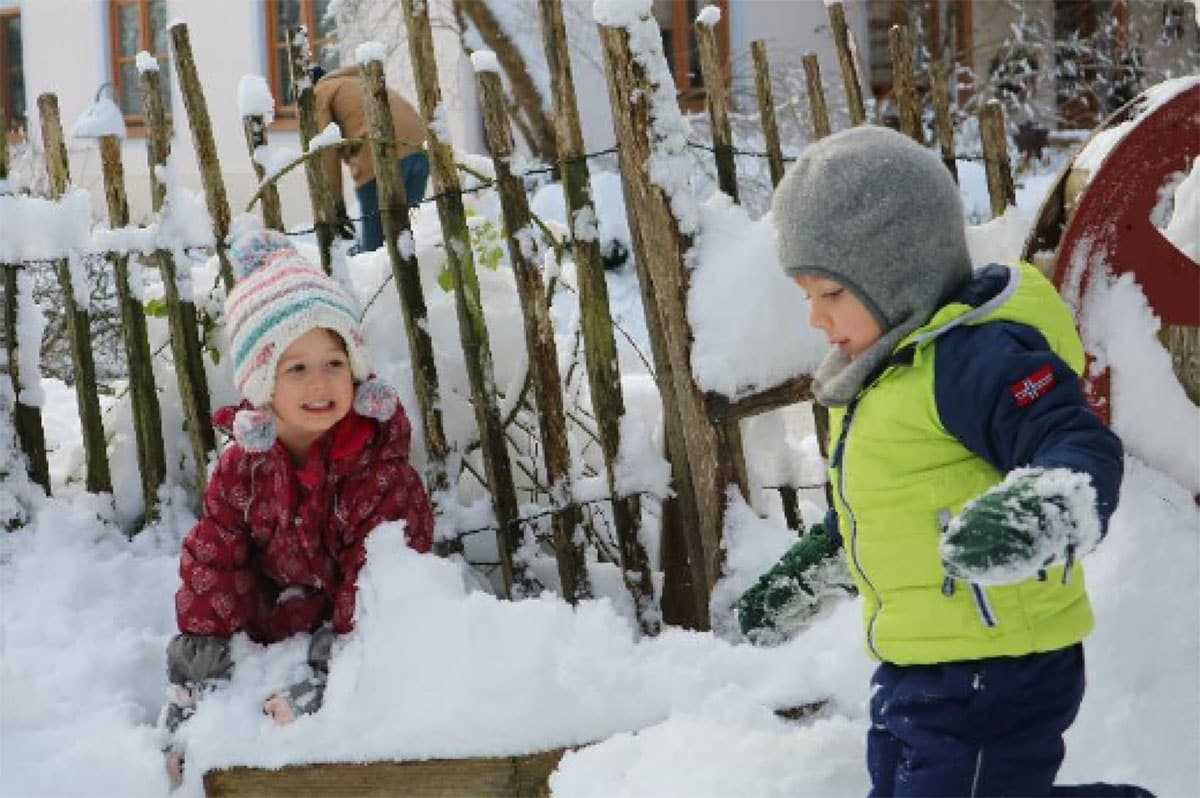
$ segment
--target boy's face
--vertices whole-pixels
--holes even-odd
[[[314,441],[348,414],[353,402],[354,387],[349,360],[344,343],[337,334],[322,328],[315,328],[296,339],[282,354],[276,368],[274,392],[271,403],[275,418],[278,437],[295,456],[302,458]]]
[[[882,330],[874,317],[858,298],[838,282],[817,276],[803,275],[794,280],[808,296],[810,305],[809,325],[825,332],[830,343],[852,358],[859,356],[882,336]]]

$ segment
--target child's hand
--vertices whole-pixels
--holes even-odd
[[[1016,469],[1002,482],[966,505],[943,532],[940,546],[945,571],[950,577],[984,585],[1013,584],[1030,578],[1051,565],[1066,563],[1090,551],[1099,540],[1100,528],[1094,489],[1088,475],[1061,469]]]
[[[853,593],[854,587],[838,545],[825,531],[821,524],[815,524],[780,560],[740,597],[737,605],[739,624],[744,635],[753,643],[759,645],[773,645],[785,642],[811,623],[831,598]]]
[[[281,691],[276,693],[263,704],[263,711],[273,719],[277,725],[283,726],[291,723],[297,718],[288,695],[287,691]]]

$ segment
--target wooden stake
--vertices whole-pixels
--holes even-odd
[[[935,130],[943,161],[956,182],[958,181],[953,124],[951,115],[948,82],[948,73],[946,65],[940,61],[933,61],[930,67],[930,74],[932,89],[932,96],[935,114]]]
[[[96,383],[89,312],[85,285],[78,286],[82,296],[78,297],[69,259],[63,258],[57,262],[57,273],[71,346],[77,403],[82,426],[86,467],[85,490],[94,493],[111,493],[112,485]],[[46,92],[37,99],[52,200],[60,200],[66,192],[70,181],[68,159],[62,131],[57,96]]]
[[[316,130],[315,96],[309,71],[311,65],[307,32],[304,27],[288,28],[289,55],[293,86],[295,91],[301,147],[304,152],[308,151],[312,140],[320,131]],[[322,266],[328,274],[331,269],[331,252],[336,230],[336,210],[331,187],[327,185],[320,158],[313,158],[305,161],[305,170],[314,216],[314,222]]]
[[[1001,216],[1009,205],[1015,205],[1015,191],[1008,156],[1004,117],[1001,105],[998,100],[989,100],[979,114],[984,159],[993,218]]]
[[[900,131],[920,144],[924,144],[924,139],[920,103],[916,88],[912,62],[912,45],[907,27],[903,25],[893,25],[889,31],[889,46],[893,67],[893,79],[894,91],[899,113]]]
[[[450,142],[442,140],[442,127],[438,124],[429,124],[429,146],[439,215],[455,294],[460,336],[464,352],[488,484],[492,494],[493,508],[499,527],[499,551],[504,591],[510,597],[521,597],[533,590],[533,582],[518,554],[521,541],[517,500],[508,451],[495,391],[493,364],[488,333],[484,319],[479,286],[457,171]],[[401,0],[406,20],[410,55],[422,113],[428,123],[434,123],[443,112],[427,3],[422,0]]]
[[[243,128],[252,166],[257,179],[261,185],[266,175],[266,170],[255,157],[256,151],[261,147],[266,148],[268,143],[264,118],[260,115],[248,115],[243,117]],[[261,194],[261,208],[264,224],[268,228],[284,232],[281,206],[277,186],[271,182]]]
[[[414,387],[420,409],[428,461],[427,485],[435,499],[449,487],[446,465],[449,448],[444,431],[438,377],[432,340],[428,332],[427,309],[412,237],[408,209],[394,140],[395,134],[382,65],[378,60],[360,66],[364,103],[373,140],[371,144],[377,182],[382,229],[403,314],[413,368]],[[402,249],[397,242],[402,238],[409,243]]]
[[[215,434],[212,426],[207,379],[197,325],[196,308],[190,297],[184,298],[180,291],[174,253],[163,250],[154,255],[161,276],[167,308],[171,346],[182,407],[195,462],[199,494],[206,489],[208,457],[216,450]],[[167,126],[160,90],[160,76],[156,69],[140,72],[140,82],[147,125],[147,147],[153,212],[161,214],[166,197],[166,185],[159,178],[166,165],[170,150]]]
[[[689,531],[689,559],[693,575],[697,611],[705,628],[708,623],[708,597],[719,570],[720,545],[728,487],[745,471],[737,465],[740,453],[721,426],[712,424],[707,417],[704,398],[693,380],[690,369],[691,331],[686,312],[689,273],[682,259],[693,243],[672,212],[670,198],[650,178],[645,166],[652,154],[650,100],[656,94],[642,67],[634,61],[626,28],[600,27],[616,136],[622,144],[620,154],[627,208],[655,361],[656,377],[662,398],[676,491],[685,529]]]
[[[849,42],[849,33],[846,23],[842,2],[834,2],[827,5],[827,9],[845,87],[848,108],[852,125],[862,124],[866,121],[864,104],[860,85]]]
[[[487,138],[492,155],[505,223],[509,254],[522,306],[527,350],[539,414],[546,478],[551,488],[551,499],[558,509],[552,519],[553,538],[563,596],[572,604],[592,596],[582,536],[577,534],[579,511],[574,502],[562,385],[553,325],[532,237],[534,233],[527,197],[520,178],[513,174],[510,164],[514,149],[500,76],[497,72],[479,71],[476,76],[479,85]]]
[[[697,19],[694,25],[700,57],[701,67],[712,132],[719,189],[738,202],[737,178],[731,128],[729,118],[729,105],[724,74],[720,62],[714,26]]]
[[[9,122],[6,109],[4,103],[0,102],[0,180],[7,180],[9,172],[10,156],[8,142],[8,128]]]
[[[0,264],[4,280],[4,331],[8,360],[8,368],[14,395],[14,423],[21,448],[26,457],[28,475],[50,495],[51,487],[42,417],[40,407],[26,403],[22,398],[25,388],[20,371],[21,360],[18,318],[20,306],[23,302],[33,304],[32,287],[32,277],[21,273],[22,268],[16,264]],[[25,341],[23,346],[36,346],[40,351],[40,341]]]
[[[783,176],[785,169],[780,137],[775,112],[768,60],[765,42],[761,40],[751,41],[751,50],[754,67],[756,93],[765,141],[770,175],[772,186],[777,186]]]
[[[585,360],[593,410],[604,459],[607,484],[612,503],[623,581],[631,595],[642,632],[651,636],[660,630],[660,611],[656,605],[648,555],[640,539],[641,516],[639,496],[622,496],[614,471],[620,448],[620,421],[625,412],[612,319],[599,241],[589,221],[596,219],[563,17],[562,0],[540,0],[543,44],[553,91],[558,154],[575,256]],[[662,522],[664,536],[684,534],[677,524],[672,530],[669,521],[678,519],[673,499],[666,499]]]
[[[151,351],[144,309],[140,297],[140,285],[136,291],[132,285],[128,256],[113,254],[109,258],[115,271],[127,360],[138,464],[141,479],[146,521],[158,519],[158,489],[166,481],[166,467],[160,409],[155,386]],[[121,229],[129,225],[129,212],[126,194],[120,137],[110,135],[99,138],[105,193],[111,230]]]
[[[804,56],[803,60],[815,139],[819,140],[831,134],[831,128],[818,60],[815,53],[809,53]]]
[[[207,208],[212,220],[216,251],[220,265],[220,273],[227,291],[233,287],[233,277],[228,255],[228,236],[230,221],[230,210],[205,98],[192,51],[187,25],[183,22],[177,22],[169,28],[172,52],[175,60],[176,73],[186,109],[205,194]]]

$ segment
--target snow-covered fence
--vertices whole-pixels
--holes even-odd
[[[56,265],[64,312],[67,319],[75,381],[76,396],[83,430],[86,471],[85,485],[89,492],[100,493],[112,492],[112,485],[96,382],[86,280],[77,258],[63,257]],[[57,98],[55,94],[45,93],[37,98],[52,199],[60,201],[67,192],[70,180],[68,162]]]
[[[197,312],[190,293],[181,292],[175,253],[166,246],[160,246],[151,257],[161,276],[170,331],[169,335],[178,388],[194,459],[199,491],[205,490],[209,457],[216,449],[215,433],[211,421],[208,383],[197,325]],[[162,99],[157,59],[139,57],[139,82],[142,94],[147,128],[147,150],[152,210],[161,217],[166,199],[169,170],[170,140]]]

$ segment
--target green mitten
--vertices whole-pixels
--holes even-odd
[[[816,524],[782,556],[780,560],[740,597],[737,605],[739,622],[742,632],[753,644],[774,645],[784,642],[809,624],[832,597],[853,593],[854,587],[840,551],[840,542],[826,534],[823,524]]]
[[[951,520],[941,538],[941,552],[945,571],[950,577],[984,585],[1011,584],[1029,579],[1048,566],[1070,562],[1094,548],[1101,535],[1095,492],[1088,475],[1064,469],[1022,468],[1009,473],[1006,479],[967,504],[959,515]]]

